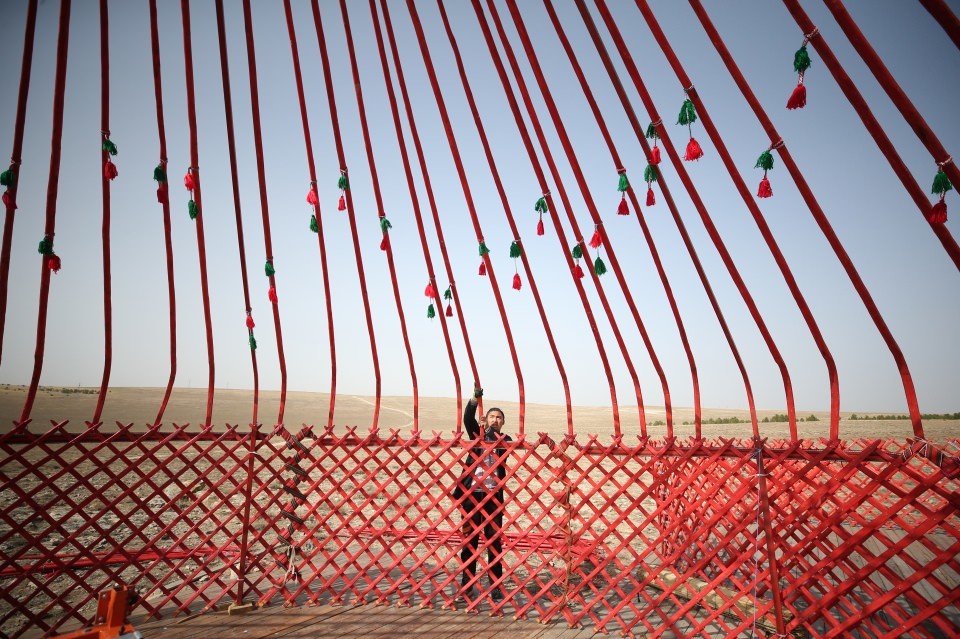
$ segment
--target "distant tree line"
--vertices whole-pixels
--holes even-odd
[[[910,415],[901,414],[879,415],[869,415],[859,416],[854,412],[848,419],[853,421],[876,420],[884,420],[888,421],[897,420],[906,420],[910,419]],[[926,420],[960,420],[960,411],[955,413],[933,414],[921,414],[921,419]]]

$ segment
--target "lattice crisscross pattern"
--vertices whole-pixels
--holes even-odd
[[[27,424],[0,438],[3,490],[0,499],[0,579],[3,585],[0,622],[17,634],[29,626],[52,628],[89,619],[99,591],[119,581],[141,589],[140,610],[150,616],[197,610],[235,601],[352,603],[361,602],[479,609],[629,635],[731,636],[776,635],[778,628],[797,636],[950,637],[960,629],[960,520],[956,482],[943,451],[911,442],[869,441],[824,444],[746,440],[637,441],[539,437],[484,443],[432,434],[326,429],[223,430],[90,425],[76,433],[64,422],[37,435]],[[503,519],[495,541],[480,534],[471,593],[463,588],[465,532],[464,500],[453,498],[461,474],[476,472],[483,447],[505,461]],[[503,565],[502,578],[493,577],[491,560]],[[491,598],[497,586],[506,592],[503,601]]]

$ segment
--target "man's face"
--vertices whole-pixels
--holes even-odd
[[[487,426],[493,428],[495,432],[500,433],[505,420],[504,415],[502,412],[496,409],[492,409],[487,412],[485,420]]]

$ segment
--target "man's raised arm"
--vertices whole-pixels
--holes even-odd
[[[468,401],[466,405],[463,417],[463,423],[470,439],[477,439],[480,435],[480,430],[476,415],[478,400],[482,396],[483,392],[482,388],[475,388],[473,395]]]

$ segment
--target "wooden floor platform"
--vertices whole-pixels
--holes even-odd
[[[535,621],[492,616],[487,611],[471,612],[425,608],[367,605],[326,605],[286,608],[282,606],[270,606],[239,615],[230,615],[225,611],[214,611],[183,619],[174,618],[158,620],[136,626],[145,639],[239,639],[298,638],[380,639],[399,637],[413,637],[417,639],[588,639],[596,635],[593,628],[571,629],[562,623],[541,624]]]

